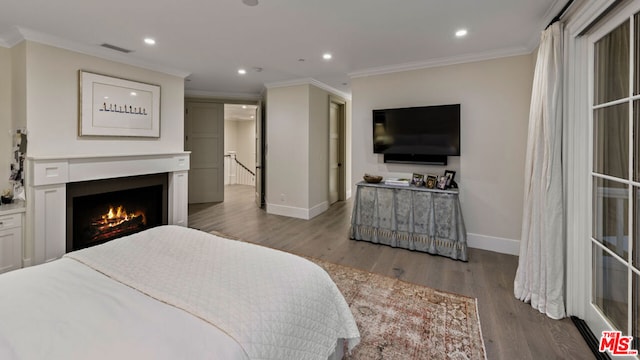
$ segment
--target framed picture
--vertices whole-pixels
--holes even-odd
[[[452,185],[452,181],[454,180],[455,174],[457,172],[450,170],[445,170],[444,176],[448,179],[447,180],[446,186],[449,187]]]
[[[437,189],[444,190],[448,189],[447,188],[447,177],[443,175],[439,178],[436,185]]]
[[[436,188],[437,179],[436,176],[430,175],[428,175],[425,182],[425,186],[430,189],[432,189]]]
[[[411,184],[417,186],[421,187],[424,186],[424,175],[422,174],[413,173]]]
[[[160,137],[160,86],[137,82],[88,72],[80,70],[79,75],[80,102],[79,107],[79,136],[153,137]]]

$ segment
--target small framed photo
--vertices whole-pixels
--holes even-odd
[[[446,190],[447,188],[447,177],[443,175],[438,179],[436,187],[441,190]]]
[[[413,173],[412,178],[411,184],[417,186],[421,187],[424,186],[424,175],[422,174]]]
[[[436,176],[431,175],[427,175],[427,177],[425,183],[426,188],[433,189],[437,188],[436,187],[437,180]]]
[[[451,170],[445,170],[444,176],[448,179],[447,180],[446,184],[447,188],[451,186],[454,179],[455,175],[456,172]]]

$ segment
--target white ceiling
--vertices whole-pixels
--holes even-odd
[[[538,42],[540,32],[565,4],[566,0],[261,0],[258,6],[248,7],[239,0],[187,0],[181,1],[135,0],[86,1],[70,0],[0,0],[0,44],[9,47],[22,39],[32,40],[188,77],[185,86],[186,92],[216,95],[230,95],[260,94],[263,85],[312,78],[343,92],[350,93],[350,77],[383,72],[527,53],[533,50]],[[99,47],[103,42],[134,51],[126,55]],[[466,38],[456,38],[453,33],[460,28],[469,29]],[[152,47],[143,44],[143,37],[154,37],[158,43]],[[333,53],[333,60],[322,60],[322,54],[327,51]],[[237,68],[247,68],[247,75],[237,75]]]

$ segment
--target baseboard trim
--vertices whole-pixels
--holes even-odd
[[[329,205],[327,201],[325,201],[309,209],[281,205],[269,204],[266,205],[267,213],[271,214],[284,216],[303,219],[308,220],[322,213],[328,209]]]
[[[308,210],[303,208],[280,205],[271,204],[267,203],[266,205],[267,213],[271,214],[284,216],[303,219],[308,219]]]
[[[492,251],[500,253],[519,256],[520,247],[520,240],[495,237],[477,234],[469,233],[467,235],[467,243],[468,247],[473,248]]]
[[[324,201],[308,210],[308,219],[311,219],[315,217],[328,210],[329,209],[329,205],[328,201]]]
[[[31,258],[23,258],[23,267],[28,267],[32,266],[32,262]]]

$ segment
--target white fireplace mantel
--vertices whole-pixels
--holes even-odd
[[[27,157],[27,187],[27,213],[25,245],[23,262],[25,266],[38,264],[58,258],[66,252],[66,184],[75,182],[162,173],[168,173],[168,224],[187,226],[188,206],[188,186],[189,152],[178,153],[101,156],[40,157]]]

